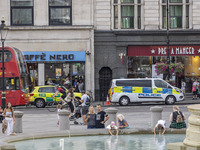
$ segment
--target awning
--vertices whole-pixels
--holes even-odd
[[[165,46],[128,46],[128,56],[167,56],[167,47]],[[200,46],[170,46],[169,51],[170,56],[200,56]]]

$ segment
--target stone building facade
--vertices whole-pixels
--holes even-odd
[[[9,46],[18,48],[24,52],[25,56],[31,76],[35,79],[35,85],[42,85],[46,84],[47,80],[50,79],[55,83],[59,83],[68,76],[73,84],[75,79],[82,80],[85,84],[85,89],[94,92],[94,20],[93,18],[94,2],[91,0],[50,0],[0,0],[0,16],[5,16],[6,25],[10,28],[6,41],[6,46]],[[45,60],[40,59],[39,55],[45,55]],[[56,56],[54,59],[48,60],[50,55]],[[73,56],[72,60],[63,57],[66,56]]]
[[[162,62],[166,62],[166,43],[167,39],[166,26],[166,0],[96,0],[95,13],[94,50],[95,48],[95,85],[96,99],[103,101],[105,101],[110,85],[111,79],[120,78],[130,78],[153,77],[157,77],[154,67],[156,63]],[[183,78],[186,82],[186,92],[191,92],[192,81],[196,78],[200,79],[200,38],[199,34],[200,24],[200,2],[197,0],[169,0],[169,26],[170,54],[171,62],[176,63],[180,62],[185,65],[184,73],[180,77],[174,74],[171,79],[171,84],[180,87],[180,83]],[[194,49],[194,53],[190,53],[189,49]],[[177,52],[173,53],[175,49]]]

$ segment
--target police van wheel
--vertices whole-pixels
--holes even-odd
[[[121,106],[127,106],[128,105],[130,101],[128,97],[124,96],[120,98],[119,103]]]
[[[44,108],[45,107],[45,103],[43,99],[37,99],[35,103],[36,107],[39,108]]]
[[[167,105],[171,105],[175,103],[176,99],[174,96],[170,95],[169,97],[168,95],[165,101],[165,102]]]

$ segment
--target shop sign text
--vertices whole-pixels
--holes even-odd
[[[182,47],[178,47],[176,48],[171,48],[170,53],[172,55],[194,55],[195,53],[195,51],[193,47],[186,47],[180,48]],[[159,47],[158,50],[158,55],[166,55],[167,53],[167,48],[165,47]]]
[[[58,61],[62,60],[63,61],[70,60],[74,60],[74,55],[72,54],[68,54],[70,55],[49,55],[49,60],[52,61]],[[24,55],[25,59],[29,61],[33,61],[32,60],[36,61],[41,60],[46,61],[46,54],[44,53],[41,54],[43,55],[36,55],[38,54],[34,55]]]
[[[85,61],[85,51],[59,51],[55,52],[46,51],[42,52],[23,52],[24,54],[25,60],[31,62],[31,61],[36,62],[54,61]]]

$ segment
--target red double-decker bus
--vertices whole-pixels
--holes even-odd
[[[10,47],[5,47],[4,50],[4,64],[5,70],[4,74],[5,78],[4,86],[6,99],[6,103],[10,101],[13,106],[21,105],[24,105],[28,103],[29,99],[29,82],[27,66],[25,60],[21,51],[16,48]],[[0,105],[2,105],[2,88],[3,90],[2,83],[3,83],[2,76],[2,69],[0,69]],[[0,68],[2,68],[2,47],[0,47]]]

